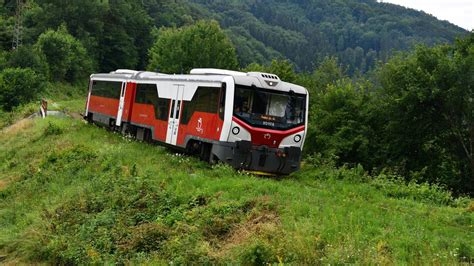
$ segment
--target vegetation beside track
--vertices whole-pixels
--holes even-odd
[[[439,187],[412,183],[407,184],[396,177],[382,175],[370,177],[360,168],[337,168],[319,158],[308,158],[300,172],[281,179],[262,178],[237,172],[225,165],[208,165],[195,158],[180,155],[161,147],[137,142],[82,121],[65,118],[50,118],[43,120],[23,120],[0,133],[0,254],[6,254],[5,262],[40,262],[65,264],[94,263],[141,263],[145,262],[172,263],[213,263],[240,262],[247,264],[280,263],[371,263],[451,264],[472,262],[474,241],[474,205],[468,198],[454,198],[450,193]]]

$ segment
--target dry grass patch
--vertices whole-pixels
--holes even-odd
[[[15,135],[33,126],[34,122],[32,119],[31,119],[26,118],[19,121],[14,124],[3,129],[1,132],[4,137]]]
[[[0,180],[0,191],[4,190],[7,186],[8,186],[9,182],[8,180]]]
[[[244,223],[236,225],[233,230],[229,234],[229,238],[224,239],[219,249],[215,251],[214,257],[221,258],[225,257],[231,253],[231,250],[248,242],[255,237],[262,237],[268,235],[275,235],[280,229],[281,222],[279,217],[277,213],[273,211],[264,211],[259,213],[257,212],[252,212],[248,219]]]

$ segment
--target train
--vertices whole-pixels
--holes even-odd
[[[307,89],[301,86],[283,81],[275,74],[256,72],[242,72],[218,69],[202,68],[191,70],[189,74],[166,74],[154,72],[121,69],[107,73],[91,74],[84,116],[89,122],[103,125],[124,134],[128,134],[141,141],[154,142],[195,155],[210,163],[221,162],[228,164],[235,168],[262,175],[287,175],[300,169],[302,153],[308,126],[309,93]]]

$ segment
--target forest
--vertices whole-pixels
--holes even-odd
[[[244,0],[240,1],[178,0],[171,1],[155,0],[131,1],[123,0],[95,1],[77,0],[64,5],[60,0],[27,0],[23,9],[23,43],[34,44],[41,33],[64,25],[70,34],[81,41],[96,64],[96,68],[102,71],[110,71],[119,67],[141,69],[146,65],[147,51],[153,41],[151,32],[153,28],[169,27],[180,27],[193,24],[198,20],[217,20],[236,48],[240,66],[244,67],[251,63],[268,64],[274,59],[288,59],[294,64],[296,72],[311,71],[328,56],[336,56],[342,65],[347,66],[347,74],[364,73],[374,68],[378,60],[386,61],[394,51],[408,50],[420,43],[430,45],[454,42],[455,38],[469,33],[463,29],[424,13],[385,3],[378,3],[374,0],[351,1],[290,1],[274,0],[266,1]],[[3,0],[0,24],[0,46],[7,51],[11,46],[16,0]],[[119,58],[113,58],[116,53],[122,54]]]

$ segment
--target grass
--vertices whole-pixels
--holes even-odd
[[[53,111],[62,111],[71,114],[80,114],[84,111],[86,99],[85,95],[87,95],[87,84],[71,85],[60,83],[48,83],[45,90],[39,98],[44,99],[48,102],[48,110]],[[41,104],[39,99],[37,101],[15,107],[11,112],[6,112],[0,109],[0,130],[1,130],[13,124],[22,119],[29,117],[31,114],[39,112]]]
[[[395,177],[386,176],[370,177],[361,169],[336,168],[330,165],[315,166],[317,160],[308,160],[300,172],[279,180],[258,177],[237,172],[225,165],[210,166],[194,158],[180,155],[161,147],[140,143],[79,120],[50,118],[43,120],[25,120],[3,131],[0,136],[0,255],[5,253],[7,262],[75,264],[104,263],[200,263],[209,264],[238,262],[244,264],[286,263],[303,264],[468,264],[474,260],[474,208],[470,199],[462,198],[457,199],[441,188],[424,184],[406,184]]]

